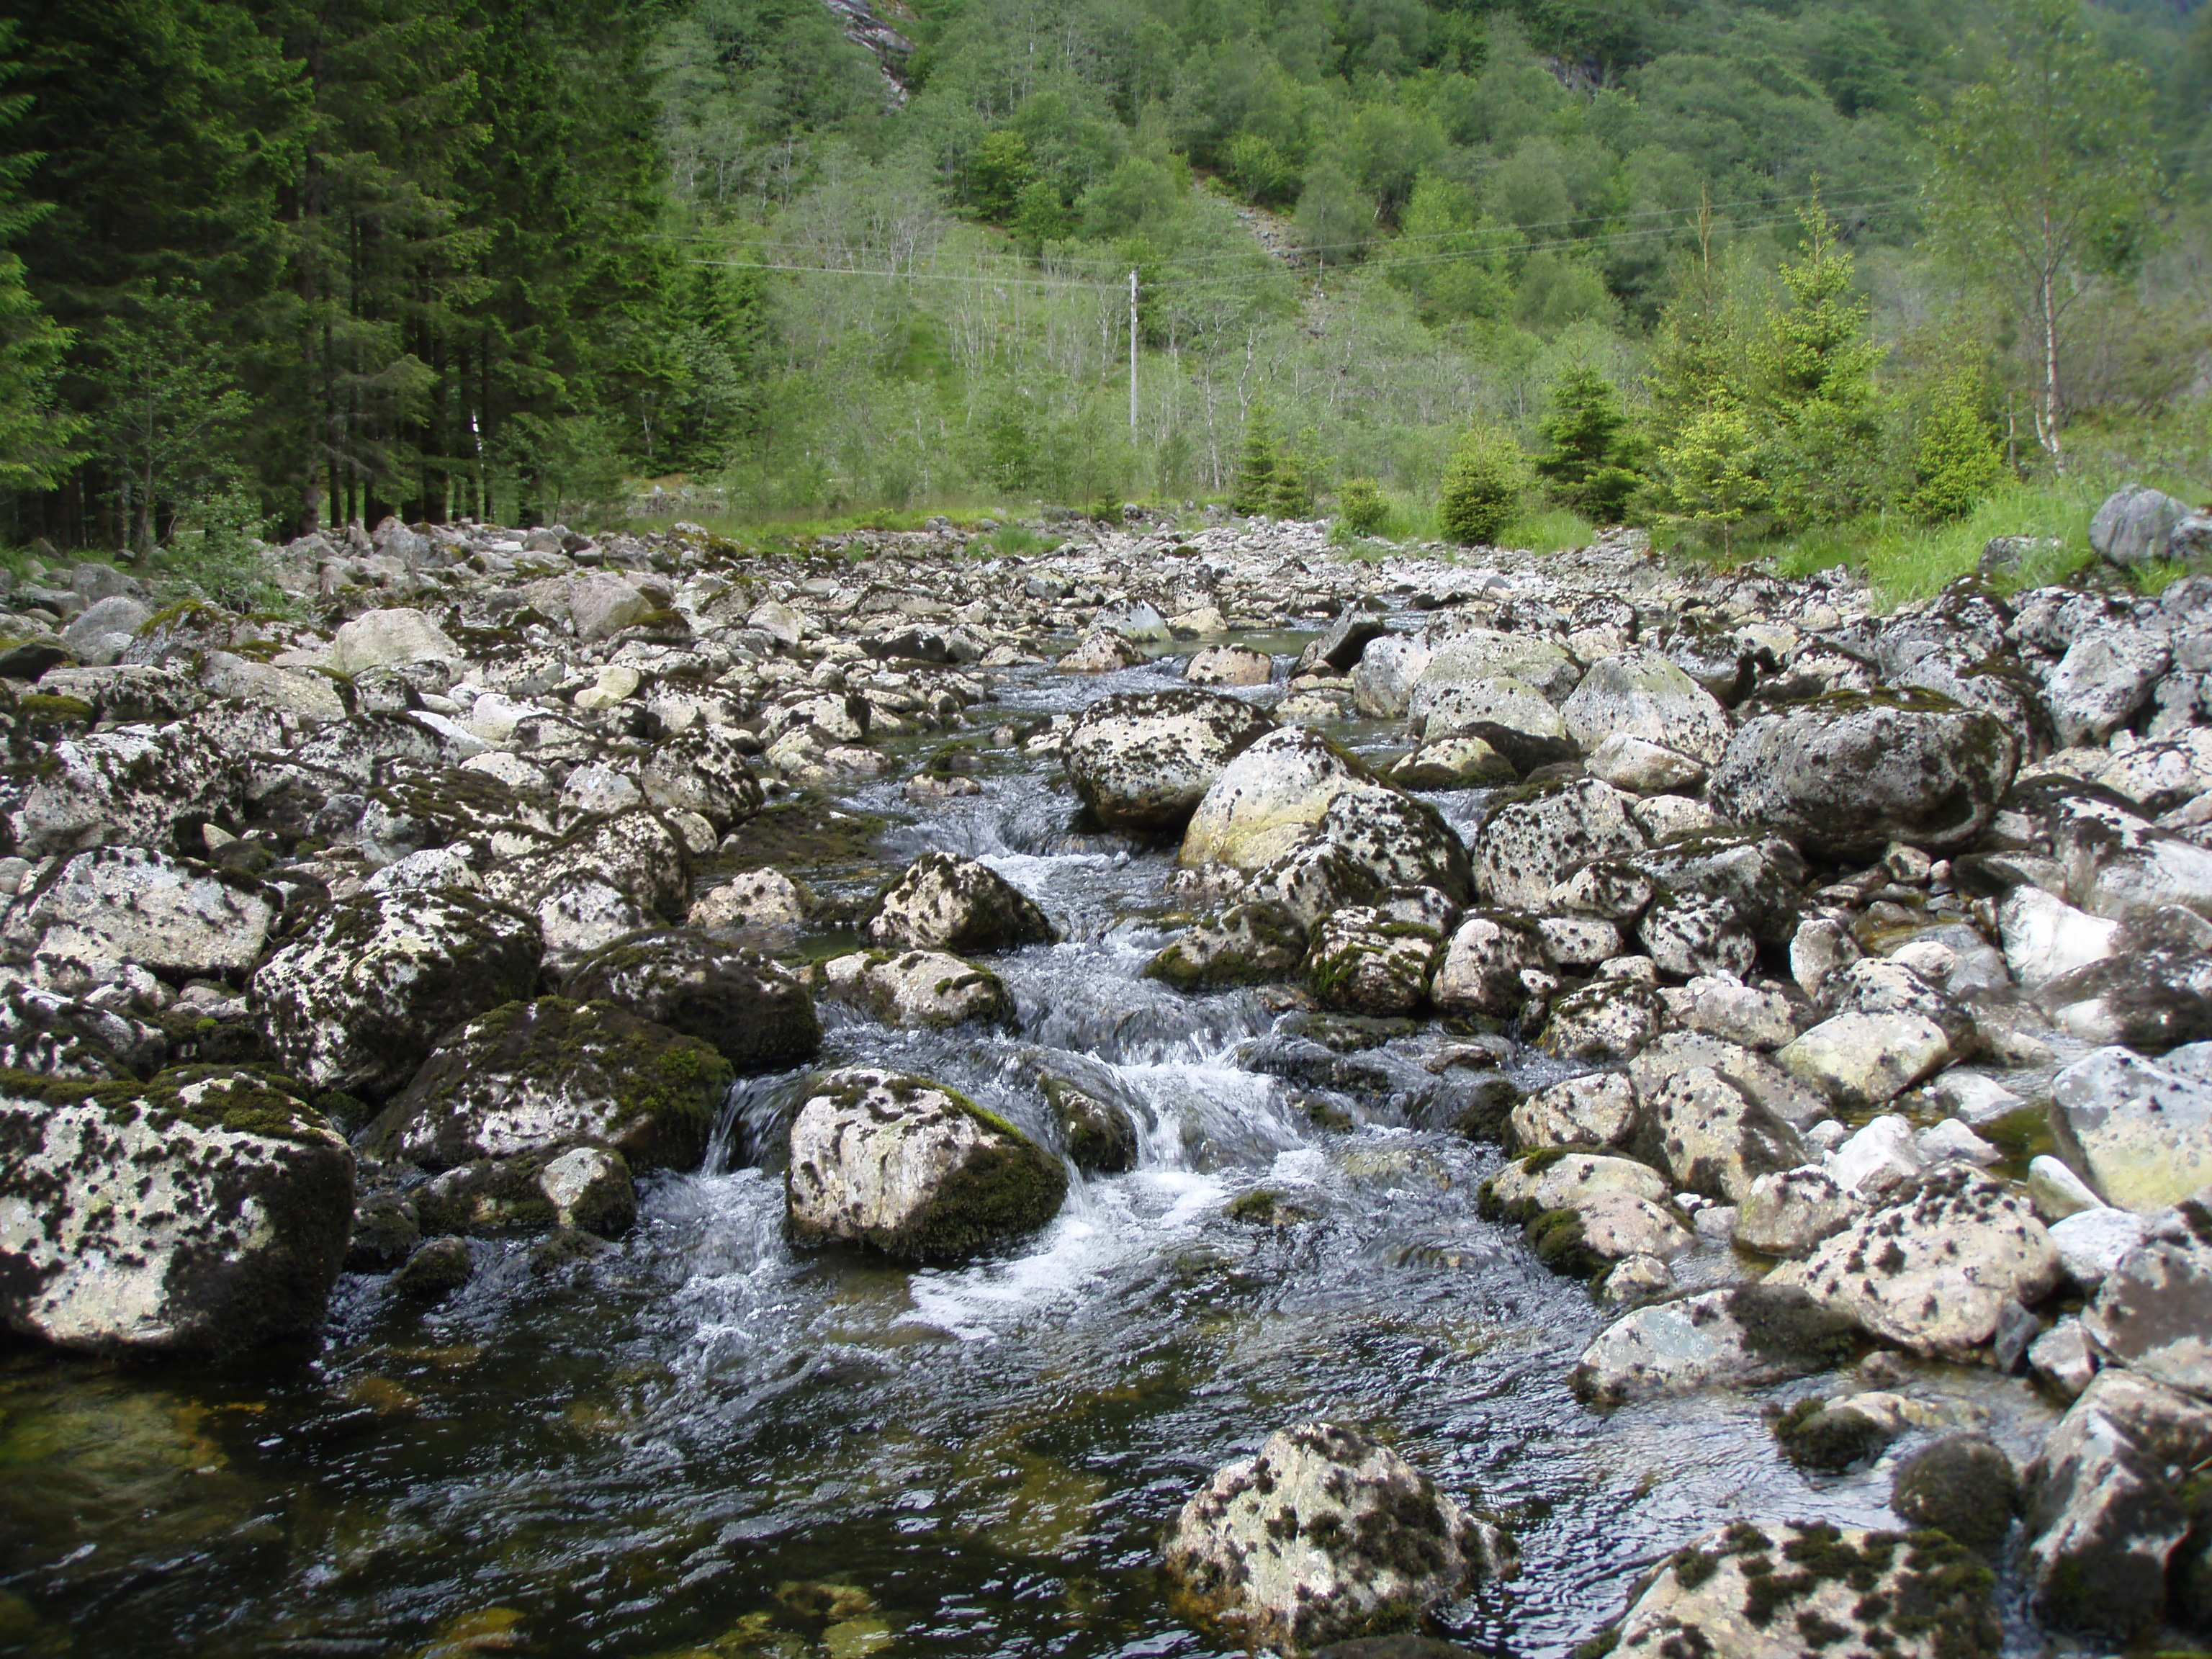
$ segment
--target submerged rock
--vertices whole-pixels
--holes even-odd
[[[16,1093],[0,1098],[0,1319],[18,1334],[69,1348],[109,1354],[234,1351],[316,1328],[346,1255],[354,1210],[355,1157],[327,1121],[276,1081],[251,1072],[197,1067],[164,1073],[146,1084],[46,1085],[36,1098]]]
[[[1813,1659],[1823,1654],[1878,1655],[1887,1659],[1995,1659],[2003,1635],[1992,1597],[1994,1575],[1964,1548],[1938,1534],[1872,1532],[1809,1522],[1762,1527],[1739,1522],[1707,1534],[1673,1556],[1633,1593],[1628,1612],[1599,1639],[1620,1659]]]
[[[795,1243],[861,1243],[900,1261],[955,1260],[1043,1226],[1057,1213],[1067,1188],[1065,1169],[1014,1126],[952,1090],[922,1079],[866,1067],[848,1067],[818,1078],[791,1121],[786,1184],[787,1227]]]
[[[1239,1644],[1298,1656],[1335,1641],[1412,1624],[1430,1606],[1511,1570],[1511,1548],[1496,1527],[1469,1513],[1402,1457],[1355,1431],[1328,1423],[1310,1423],[1271,1435],[1254,1457],[1224,1466],[1184,1505],[1170,1530],[1164,1561],[1178,1611]]]

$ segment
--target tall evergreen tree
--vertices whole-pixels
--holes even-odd
[[[0,489],[20,492],[52,488],[68,466],[79,423],[57,403],[55,388],[70,337],[48,317],[30,290],[23,262],[12,246],[51,210],[30,196],[27,182],[40,157],[34,153],[0,154]],[[15,79],[16,27],[0,20],[0,137],[18,125],[30,106],[29,94],[8,89]]]

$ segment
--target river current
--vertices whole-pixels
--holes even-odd
[[[1517,1230],[1478,1218],[1475,1190],[1501,1155],[1452,1131],[1467,1085],[1493,1066],[1532,1086],[1559,1073],[1528,1048],[1470,1054],[1468,1033],[1320,1023],[1254,992],[1185,999],[1139,976],[1170,933],[1172,848],[1079,833],[1058,764],[988,737],[1115,691],[1176,684],[1178,658],[1096,679],[1020,670],[967,732],[982,793],[917,806],[902,790],[931,747],[841,804],[887,822],[864,854],[782,866],[834,896],[856,896],[929,848],[981,857],[1041,902],[1066,939],[995,960],[1020,1009],[1017,1032],[898,1033],[824,1004],[828,1064],[866,1061],[939,1078],[1046,1138],[1040,1075],[1054,1071],[1131,1109],[1141,1136],[1133,1173],[1073,1180],[1064,1212],[1040,1236],[968,1266],[921,1271],[786,1247],[775,1147],[801,1077],[747,1079],[733,1091],[705,1170],[649,1183],[635,1232],[594,1259],[545,1267],[527,1240],[476,1242],[477,1278],[428,1313],[366,1276],[343,1279],[318,1346],[218,1369],[110,1368],[16,1351],[0,1359],[0,1651],[44,1655],[383,1656],[1201,1656],[1215,1650],[1170,1613],[1153,1567],[1162,1529],[1198,1481],[1276,1428],[1316,1416],[1362,1425],[1517,1531],[1521,1576],[1442,1611],[1437,1631],[1490,1654],[1562,1655],[1617,1612],[1635,1574],[1697,1533],[1734,1516],[1888,1525],[1887,1471],[1812,1476],[1782,1461],[1761,1415],[1812,1386],[1585,1409],[1565,1387],[1575,1357],[1605,1317],[1585,1287],[1540,1267]],[[1917,1392],[1955,1391],[2022,1458],[2050,1418],[2021,1384],[1929,1370]],[[1264,1189],[1273,1221],[1232,1218],[1234,1200]],[[1479,800],[1437,799],[1464,829]],[[1388,734],[1352,728],[1354,746],[1388,747]],[[1690,1281],[1724,1263],[1686,1261]]]

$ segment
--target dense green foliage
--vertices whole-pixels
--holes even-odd
[[[1224,497],[1244,511],[1305,514],[1332,498],[1375,527],[1454,480],[1458,498],[1666,524],[1722,544],[1888,515],[1962,524],[2008,476],[2065,462],[2064,430],[2194,422],[2211,338],[2212,11],[2170,0],[920,0],[878,10],[911,42],[855,43],[820,0],[119,0],[96,5],[26,4],[0,46],[0,477],[15,536],[114,544],[460,514],[549,519],[681,478],[752,514],[1012,498]],[[1130,419],[1130,272],[1137,273],[1136,416]]]

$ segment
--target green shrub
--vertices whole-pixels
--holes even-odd
[[[1492,544],[1521,512],[1528,486],[1525,458],[1510,435],[1492,428],[1477,428],[1462,441],[1445,471],[1439,496],[1439,524],[1445,539],[1464,545]]]
[[[1586,513],[1601,523],[1620,523],[1643,480],[1637,465],[1633,436],[1619,391],[1593,368],[1584,363],[1570,368],[1555,387],[1540,432],[1547,447],[1534,464],[1559,504]]]
[[[1354,535],[1370,536],[1379,534],[1389,521],[1392,505],[1375,479],[1365,477],[1356,477],[1346,481],[1338,490],[1338,509],[1340,520]]]
[[[1244,445],[1233,480],[1230,501],[1231,511],[1243,517],[1271,511],[1274,502],[1278,474],[1281,465],[1271,416],[1264,405],[1255,404],[1248,418]]]
[[[1995,432],[1984,413],[1977,378],[1960,374],[1946,385],[1915,434],[1914,484],[1907,506],[1916,515],[1928,523],[1945,523],[1965,517],[1991,494],[2003,477],[2004,463]]]

